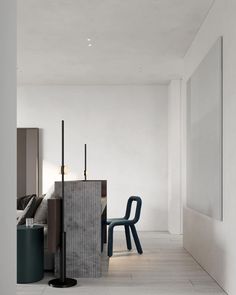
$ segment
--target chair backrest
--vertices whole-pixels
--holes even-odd
[[[133,223],[137,223],[140,217],[142,203],[142,199],[140,197],[136,196],[132,196],[130,197],[129,198],[127,204],[125,216],[124,218],[128,220],[130,217],[132,204],[133,202],[137,202],[136,209],[134,217],[131,221],[133,221]]]

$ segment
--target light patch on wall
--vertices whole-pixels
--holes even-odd
[[[56,180],[57,181],[61,181],[60,166],[57,165],[45,160],[43,160],[43,190],[42,190],[44,194],[48,192]],[[69,167],[68,166],[67,172],[64,177],[65,181],[76,180],[78,180],[79,179],[77,174],[72,171],[71,172]]]
[[[223,219],[222,200],[223,196],[222,189],[222,137],[222,124],[223,120],[222,105],[222,38],[219,38],[212,47],[202,61],[188,82],[187,87],[187,206],[199,212],[219,220]]]

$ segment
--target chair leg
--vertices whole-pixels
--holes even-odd
[[[132,249],[132,247],[130,235],[129,225],[125,225],[125,233],[126,237],[127,249],[130,250]]]
[[[108,229],[108,255],[110,258],[113,254],[113,231],[114,227],[113,226],[109,226]]]
[[[131,227],[130,225],[131,229],[135,243],[138,253],[141,254],[143,253],[141,245],[139,239],[135,226],[136,225],[131,225]]]

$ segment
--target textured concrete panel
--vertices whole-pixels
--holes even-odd
[[[67,255],[67,276],[74,277],[98,277],[102,275],[102,264],[101,241],[101,224],[102,204],[101,200],[102,194],[102,181],[67,181],[65,184],[65,212],[64,223],[67,236],[67,243],[66,247]],[[55,182],[55,194],[61,196],[61,182]],[[57,253],[55,270],[58,272],[59,260],[59,256]]]

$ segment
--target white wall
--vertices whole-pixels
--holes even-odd
[[[170,233],[177,234],[182,234],[182,202],[181,179],[181,138],[182,134],[181,132],[182,128],[181,105],[181,80],[172,80],[168,87],[168,229]]]
[[[143,199],[143,208],[141,221],[137,228],[144,230],[167,230],[167,210],[168,206],[167,191],[167,86],[42,86],[36,87],[25,86],[18,89],[18,127],[38,127],[42,129],[43,187],[43,192],[47,191],[54,181],[60,177],[58,173],[60,162],[61,149],[60,120],[65,119],[66,144],[65,149],[65,160],[71,172],[67,179],[83,179],[83,144],[88,143],[88,178],[93,179],[108,179],[108,215],[116,217],[124,215],[127,198],[131,195],[140,195]]]
[[[223,89],[223,117],[224,115],[223,139],[223,222],[215,220],[187,208],[184,209],[184,246],[194,257],[217,281],[230,295],[236,294],[236,282],[235,278],[236,270],[236,194],[236,135],[236,53],[236,0],[216,0],[210,12],[197,35],[192,45],[184,59],[185,69],[185,82],[189,78],[203,58],[219,36],[223,35],[224,40],[223,51]],[[186,99],[185,104],[183,111],[186,111]],[[185,186],[185,177],[183,184]],[[185,158],[184,163],[187,163]]]
[[[0,244],[0,263],[1,267],[0,274],[0,294],[9,295],[15,294],[16,290],[16,230],[16,170],[16,4],[14,0],[4,0],[0,2],[0,66],[0,136],[1,140],[0,149],[0,161],[1,165],[0,174],[1,201],[0,224],[1,239]]]

